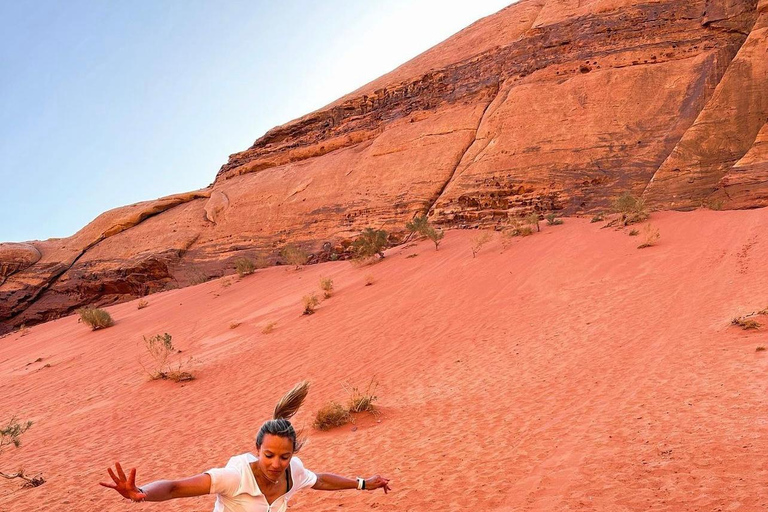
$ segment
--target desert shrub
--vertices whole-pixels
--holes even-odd
[[[202,269],[195,268],[190,271],[190,285],[197,285],[205,283],[211,279]]]
[[[347,390],[349,394],[348,409],[350,413],[371,412],[375,412],[374,402],[378,399],[374,393],[379,383],[372,379],[364,391],[356,387],[349,387]]]
[[[321,278],[319,284],[320,289],[323,291],[325,298],[329,298],[332,296],[334,287],[333,284],[333,280],[330,278]]]
[[[6,446],[12,445],[17,448],[21,446],[21,435],[25,433],[32,425],[33,421],[22,421],[20,422],[14,415],[4,427],[0,428],[0,454]]]
[[[421,215],[423,216],[416,215],[410,222],[406,223],[406,229],[411,233],[417,233],[430,239],[434,244],[437,251],[445,234],[443,230],[435,229],[429,222],[427,215]]]
[[[256,269],[255,263],[251,259],[244,257],[240,257],[235,262],[235,269],[240,278],[254,273]]]
[[[555,213],[550,213],[545,216],[548,225],[559,225],[563,224],[563,220],[557,217]]]
[[[274,321],[270,321],[263,326],[261,330],[262,334],[268,334],[272,332],[278,323]]]
[[[80,317],[80,321],[88,326],[93,330],[107,328],[115,324],[113,320],[107,311],[89,306],[87,307],[83,307],[77,310]]]
[[[755,330],[760,328],[762,325],[755,320],[747,317],[737,317],[732,320],[732,324],[740,327],[745,330]]]
[[[388,233],[384,230],[377,230],[373,228],[365,228],[360,234],[352,243],[352,248],[355,259],[362,260],[370,259],[377,255],[381,258],[384,258],[384,250],[388,245]]]
[[[473,257],[476,257],[476,254],[479,253],[480,249],[492,239],[492,234],[487,231],[482,231],[474,236],[471,241],[471,249]]]
[[[590,222],[592,223],[601,222],[605,220],[605,215],[603,212],[599,212],[593,216]]]
[[[137,305],[137,309],[140,310],[145,308],[149,305],[148,301],[142,299],[138,301]]]
[[[711,198],[702,202],[702,206],[703,206],[711,210],[719,211],[723,209],[724,204],[722,199]]]
[[[525,219],[528,224],[536,227],[536,231],[540,233],[540,217],[538,213],[530,213]]]
[[[629,236],[638,236],[640,233],[640,231],[636,229],[633,229],[629,232]]]
[[[33,425],[32,421],[20,421],[14,416],[9,420],[7,424],[0,429],[0,454],[2,454],[5,447],[13,445],[16,449],[21,446],[21,436]],[[19,478],[25,481],[24,487],[36,487],[43,484],[46,480],[40,475],[29,477],[24,474],[24,470],[20,469],[15,474],[8,474],[0,471],[0,476],[7,479],[12,479]]]
[[[644,199],[633,196],[630,192],[625,192],[614,201],[612,210],[620,216],[618,220],[620,224],[625,226],[631,224],[641,222],[647,219],[649,216]]]
[[[179,352],[175,348],[172,342],[172,336],[167,333],[162,335],[158,334],[149,338],[143,337],[146,349],[152,361],[150,369],[145,368],[152,380],[164,379],[179,382],[193,380],[194,376],[188,371],[183,368],[191,362],[191,358],[185,362],[181,360],[174,362]]]
[[[368,274],[368,275],[365,276],[365,286],[370,286],[374,284],[375,283],[375,279],[373,275]]]
[[[349,411],[342,405],[332,400],[317,411],[313,425],[316,429],[324,431],[329,430],[332,428],[341,426],[349,422],[351,417]]]
[[[319,304],[319,300],[317,296],[313,293],[306,295],[302,298],[304,308],[303,315],[310,315],[314,313],[316,308]]]
[[[298,269],[307,262],[309,256],[308,253],[299,247],[294,245],[287,245],[280,250],[280,255],[287,265],[293,265],[297,269]]]
[[[658,228],[654,228],[651,224],[647,224],[643,230],[643,242],[637,247],[640,249],[650,247],[656,244],[660,237]]]

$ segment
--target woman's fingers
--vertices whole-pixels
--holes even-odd
[[[132,468],[129,474],[130,475],[128,481],[129,488],[130,487],[135,487],[135,483],[136,469]]]
[[[117,490],[117,486],[116,485],[102,482],[99,482],[100,485],[108,488]]]
[[[119,462],[116,462],[115,464],[118,476],[119,476],[122,481],[124,481],[126,480],[126,476]]]
[[[115,483],[115,484],[119,484],[120,482],[120,480],[115,474],[110,467],[109,469],[108,467],[108,473],[112,479]]]

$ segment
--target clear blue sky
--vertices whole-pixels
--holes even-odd
[[[24,1],[0,0],[0,242],[68,237],[103,212],[119,206],[208,186],[229,154],[246,149],[265,131],[323,106],[382,75],[478,19],[503,8],[513,0],[389,0],[385,2],[362,0],[263,0],[140,0],[127,2],[92,0]]]

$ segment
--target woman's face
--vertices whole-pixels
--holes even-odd
[[[258,449],[258,467],[270,480],[277,481],[286,470],[293,454],[293,443],[290,438],[277,436],[270,434],[265,434],[261,445]]]

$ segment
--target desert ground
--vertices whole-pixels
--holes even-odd
[[[281,395],[301,379],[313,382],[308,400],[294,421],[309,437],[300,455],[308,469],[350,476],[380,474],[391,478],[392,493],[302,491],[292,503],[294,511],[368,510],[393,511],[768,511],[768,350],[768,315],[753,316],[766,327],[747,331],[731,324],[732,319],[768,308],[768,209],[743,211],[660,212],[650,218],[662,237],[655,246],[638,250],[639,237],[579,217],[503,245],[498,234],[473,257],[470,249],[477,230],[450,230],[437,252],[428,240],[389,249],[383,262],[365,266],[340,261],[296,269],[276,266],[242,278],[235,275],[187,288],[147,296],[148,307],[138,310],[136,301],[107,308],[117,323],[111,328],[92,332],[73,315],[0,338],[0,420],[16,417],[35,421],[19,449],[7,448],[0,457],[0,471],[41,472],[48,482],[34,489],[21,488],[18,481],[0,480],[0,511],[211,511],[214,496],[133,505],[98,484],[115,461],[137,469],[139,482],[188,476],[225,464],[230,456],[252,450],[255,433]],[[359,414],[354,423],[321,433],[311,427],[315,411],[330,400],[346,401],[345,385],[364,386],[376,379],[379,415]],[[184,357],[193,357],[194,381],[182,383],[149,380],[142,337],[168,332]],[[301,297],[318,289],[321,277],[332,277],[336,291],[309,316],[302,315]],[[272,333],[261,333],[269,322],[276,322]]]

